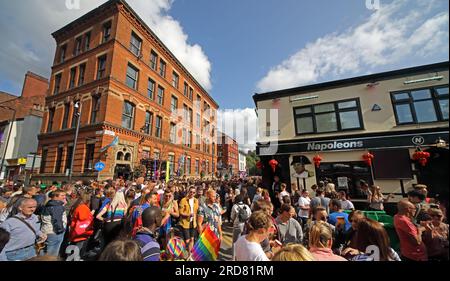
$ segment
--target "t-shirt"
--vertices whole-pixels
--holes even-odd
[[[421,261],[427,261],[427,250],[425,245],[423,242],[419,245],[414,241],[416,236],[418,235],[418,231],[417,227],[413,224],[409,218],[403,215],[398,215],[398,214],[394,216],[394,225],[399,238],[400,244],[401,254],[407,258],[412,260]]]
[[[298,203],[299,207],[306,207],[310,206],[311,200],[309,197],[304,198],[303,196],[299,198]],[[299,217],[308,218],[309,216],[309,210],[303,210],[300,208],[298,215]]]
[[[251,242],[246,239],[248,235],[244,235],[239,238],[234,245],[233,261],[269,261],[260,244],[261,243]]]
[[[298,221],[293,218],[291,218],[286,222],[282,222],[281,218],[279,216],[276,220],[276,222],[279,232],[280,241],[284,245],[290,243],[297,243],[301,244],[303,241],[303,232],[301,226]]]
[[[282,191],[281,193],[280,191],[279,198],[280,202],[283,202],[283,197],[286,196],[290,196],[290,194],[286,191]]]
[[[190,218],[190,222],[192,222],[194,218],[194,204],[195,200],[194,198],[190,198],[189,201],[190,210],[190,214],[192,215]]]
[[[346,231],[351,228],[351,224],[348,219],[349,214],[342,212],[334,212],[329,215],[328,222],[329,223],[335,226],[336,226],[337,221],[337,217],[344,217],[345,221],[345,229]]]
[[[347,200],[341,200],[340,203],[341,201],[341,205],[342,209],[346,210],[350,210],[355,209],[353,203],[351,201]]]

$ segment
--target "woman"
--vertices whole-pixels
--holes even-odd
[[[118,240],[109,244],[102,253],[98,261],[143,261],[141,250],[139,246],[135,241],[131,240]]]
[[[161,211],[162,209],[162,218],[160,232],[160,236],[163,240],[162,246],[163,245],[165,245],[165,239],[166,233],[167,235],[169,231],[172,226],[172,218],[179,218],[180,214],[179,212],[178,203],[174,200],[173,195],[170,189],[166,189],[163,198]]]
[[[390,246],[390,239],[384,227],[377,221],[370,219],[364,219],[359,221],[357,229],[355,248],[346,248],[342,253],[343,256],[350,256],[348,260],[357,261],[363,260],[382,261],[400,261],[400,257]]]
[[[268,190],[264,189],[262,192],[262,196],[265,201],[270,202],[271,202],[270,194],[269,194]]]
[[[122,219],[124,218],[127,208],[125,197],[123,192],[116,192],[111,202],[105,205],[99,213],[96,218],[99,220],[104,222],[103,230],[104,232],[105,245],[107,245],[112,241],[118,237],[122,229]],[[104,217],[105,213],[107,215]]]
[[[261,246],[261,242],[268,238],[269,234],[269,230],[272,226],[272,220],[268,214],[261,210],[255,212],[251,215],[247,224],[248,229],[249,233],[240,237],[234,245],[233,258],[234,261],[269,261]]]
[[[340,256],[333,254],[332,250],[333,240],[333,236],[332,229],[328,225],[321,221],[315,223],[311,228],[309,235],[309,249],[312,255],[316,261],[347,261],[346,259]]]
[[[70,213],[71,222],[69,232],[69,240],[70,244],[75,245],[79,248],[80,254],[81,259],[84,259],[85,254],[88,240],[94,232],[94,220],[93,216],[89,207],[91,198],[91,193],[83,192],[75,202],[72,206]]]
[[[423,239],[426,246],[427,246],[428,258],[431,261],[449,261],[449,225],[443,222],[444,218],[442,210],[435,208],[431,208],[428,210],[428,214],[431,218],[431,222],[425,222],[425,231],[423,234]]]
[[[225,203],[226,213],[226,217],[229,223],[232,221],[231,216],[232,211],[233,203],[235,199],[234,191],[232,188],[228,188],[227,192],[225,195]]]
[[[384,209],[384,204],[382,203],[386,203],[390,200],[389,199],[394,197],[394,195],[390,194],[386,197],[382,194],[381,189],[379,186],[374,186],[374,185],[370,187],[370,191],[368,196],[369,208],[370,210],[379,211],[383,211]]]
[[[126,198],[125,200],[127,204],[127,206],[130,206],[131,202],[135,200],[136,198],[135,199],[136,195],[136,192],[134,188],[129,189],[126,193]]]
[[[299,244],[287,244],[287,245],[277,252],[272,259],[272,261],[314,261],[314,257],[312,255],[303,245]]]

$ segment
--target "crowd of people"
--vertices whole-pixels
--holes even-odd
[[[217,238],[222,241],[224,236],[223,225],[228,224],[232,230],[232,243],[233,261],[405,261],[448,260],[449,231],[442,205],[427,197],[427,186],[418,184],[397,205],[397,212],[393,220],[397,236],[400,242],[400,249],[394,249],[383,223],[365,215],[365,211],[383,211],[385,203],[393,197],[383,195],[380,187],[361,182],[360,190],[367,196],[366,206],[357,211],[346,190],[336,190],[334,183],[320,182],[308,190],[294,184],[289,188],[276,177],[271,187],[264,187],[259,176],[226,180],[203,180],[175,179],[168,181],[147,181],[142,178],[131,181],[119,179],[102,182],[95,181],[44,185],[25,185],[19,182],[6,182],[0,188],[0,261],[51,260],[153,261],[170,260],[191,260],[190,253],[199,237],[206,228],[210,228]]]

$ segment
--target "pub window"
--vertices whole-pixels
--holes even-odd
[[[342,131],[359,129],[363,129],[361,113],[358,99],[351,100],[341,101],[294,108],[294,117],[297,135],[315,133],[320,133]]]
[[[106,69],[106,55],[105,55],[98,58],[97,71],[97,79],[100,79],[104,77]]]
[[[70,104],[68,103],[67,102],[64,106],[64,116],[62,125],[62,129],[66,129],[68,125],[69,114],[70,108]]]
[[[83,64],[79,66],[78,84],[78,86],[82,86],[84,83],[85,78],[85,74],[86,64]]]
[[[110,38],[111,34],[111,28],[112,24],[111,21],[108,22],[103,25],[102,44],[103,43],[107,42]]]
[[[142,39],[139,38],[138,35],[133,32],[132,31],[130,43],[130,48],[131,52],[137,56],[141,55],[140,54],[142,43]]]
[[[144,130],[145,134],[150,135],[152,134],[152,129],[153,117],[153,113],[147,111],[145,117],[145,128]]]
[[[117,155],[116,160],[121,161],[125,160],[124,159],[124,153],[120,151],[119,151]]]
[[[152,100],[154,99],[155,85],[156,85],[154,81],[152,79],[148,79],[148,85],[147,90],[148,98]]]
[[[151,51],[150,58],[150,67],[154,70],[156,71],[157,67],[157,65],[158,55],[153,51]]]
[[[49,110],[48,117],[49,115],[48,120],[47,133],[53,132],[52,131],[52,129],[54,121],[55,108],[50,108]]]
[[[54,89],[54,95],[55,95],[59,94],[60,90],[61,81],[62,77],[62,76],[61,72],[60,74],[55,75],[55,79],[54,82],[55,80],[54,84],[55,82]]]
[[[75,87],[76,77],[76,69],[75,67],[70,70],[70,74],[69,89],[73,89]]]
[[[125,100],[123,108],[122,121],[122,127],[132,130],[133,128],[134,122],[135,106],[131,103]]]
[[[124,159],[124,161],[131,161],[131,153],[126,153]]]
[[[156,118],[155,132],[155,136],[158,138],[161,138],[162,134],[162,117],[158,116]]]
[[[449,95],[448,86],[440,86],[440,87],[420,89],[392,93],[392,100],[395,113],[396,121],[398,125],[407,124],[413,124],[444,121],[448,120],[448,112]]]
[[[89,123],[94,124],[97,122],[98,111],[99,113],[100,107],[100,97],[92,97],[92,105],[91,122]]]
[[[90,172],[93,170],[94,164],[94,160],[95,144],[86,144],[86,153],[85,158],[84,171],[86,172]]]
[[[137,89],[137,84],[139,71],[133,66],[130,64],[128,64],[126,76],[126,85],[130,87],[130,88]]]
[[[56,160],[55,169],[54,173],[56,174],[61,173],[61,169],[62,159],[64,148],[61,144],[57,149],[57,153]]]
[[[163,88],[159,86],[158,87],[157,102],[158,104],[163,105],[164,99],[164,88]]]

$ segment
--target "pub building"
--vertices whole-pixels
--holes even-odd
[[[362,208],[366,198],[360,187],[361,181],[380,186],[384,196],[391,193],[396,196],[389,202],[398,202],[417,183],[427,184],[430,198],[437,196],[443,201],[448,201],[449,183],[448,179],[449,103],[449,62],[438,63],[380,73],[265,93],[255,94],[253,98],[257,108],[260,137],[257,144],[257,153],[261,159],[260,167],[265,188],[272,189],[275,175],[290,188],[292,184],[310,189],[312,185],[324,181],[335,183],[336,190],[346,189],[356,208]],[[387,211],[392,210],[395,205],[387,203]]]

